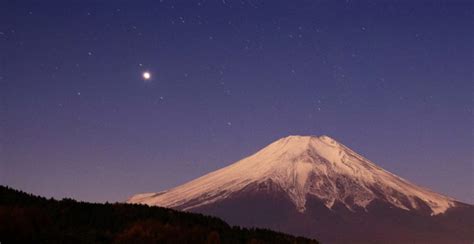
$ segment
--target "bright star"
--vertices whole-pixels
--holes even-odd
[[[144,80],[149,80],[151,77],[151,73],[149,72],[143,72],[142,76]]]

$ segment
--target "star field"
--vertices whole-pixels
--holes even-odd
[[[69,197],[92,201],[118,201],[138,191],[165,189],[228,164],[252,153],[276,139],[290,134],[313,135],[330,135],[388,170],[419,184],[472,204],[472,45],[473,41],[472,20],[473,4],[468,1],[262,1],[258,0],[194,1],[46,1],[7,1],[0,3],[0,42],[1,148],[0,183],[46,196]]]

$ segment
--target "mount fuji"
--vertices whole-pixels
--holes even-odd
[[[471,243],[474,239],[474,206],[459,201],[416,185],[387,171],[328,136],[288,136],[274,142],[252,155],[226,167],[222,168],[177,187],[162,192],[138,194],[130,198],[128,202],[166,207],[217,216],[233,224],[268,228],[293,234],[311,237],[330,243]]]

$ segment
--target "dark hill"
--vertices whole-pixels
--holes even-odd
[[[225,222],[218,218],[157,207],[150,207],[143,205],[124,204],[120,203],[104,204],[80,202],[70,199],[56,200],[32,195],[0,185],[0,243],[7,243],[317,243],[317,241],[276,232],[264,229],[250,229],[230,226]]]

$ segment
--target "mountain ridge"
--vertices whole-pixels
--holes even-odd
[[[382,168],[329,136],[288,136],[275,141],[253,154],[234,163],[166,191],[136,195],[128,202],[152,205],[157,205],[219,217],[235,225],[267,228],[297,235],[315,238],[325,243],[471,243],[474,238],[474,206],[463,203],[414,184]]]
[[[421,208],[424,203],[431,209],[431,215],[437,215],[456,205],[456,200],[416,185],[396,175],[385,170],[341,143],[326,135],[320,136],[307,136],[291,135],[277,140],[250,156],[177,187],[158,193],[148,193],[135,195],[127,202],[162,206],[188,210],[222,200],[252,183],[259,183],[270,180],[282,187],[288,195],[299,212],[305,212],[307,195],[316,196],[325,202],[326,207],[331,208],[336,201],[342,202],[350,211],[355,207],[365,208],[371,201],[376,199],[383,200],[394,206],[408,211]]]

